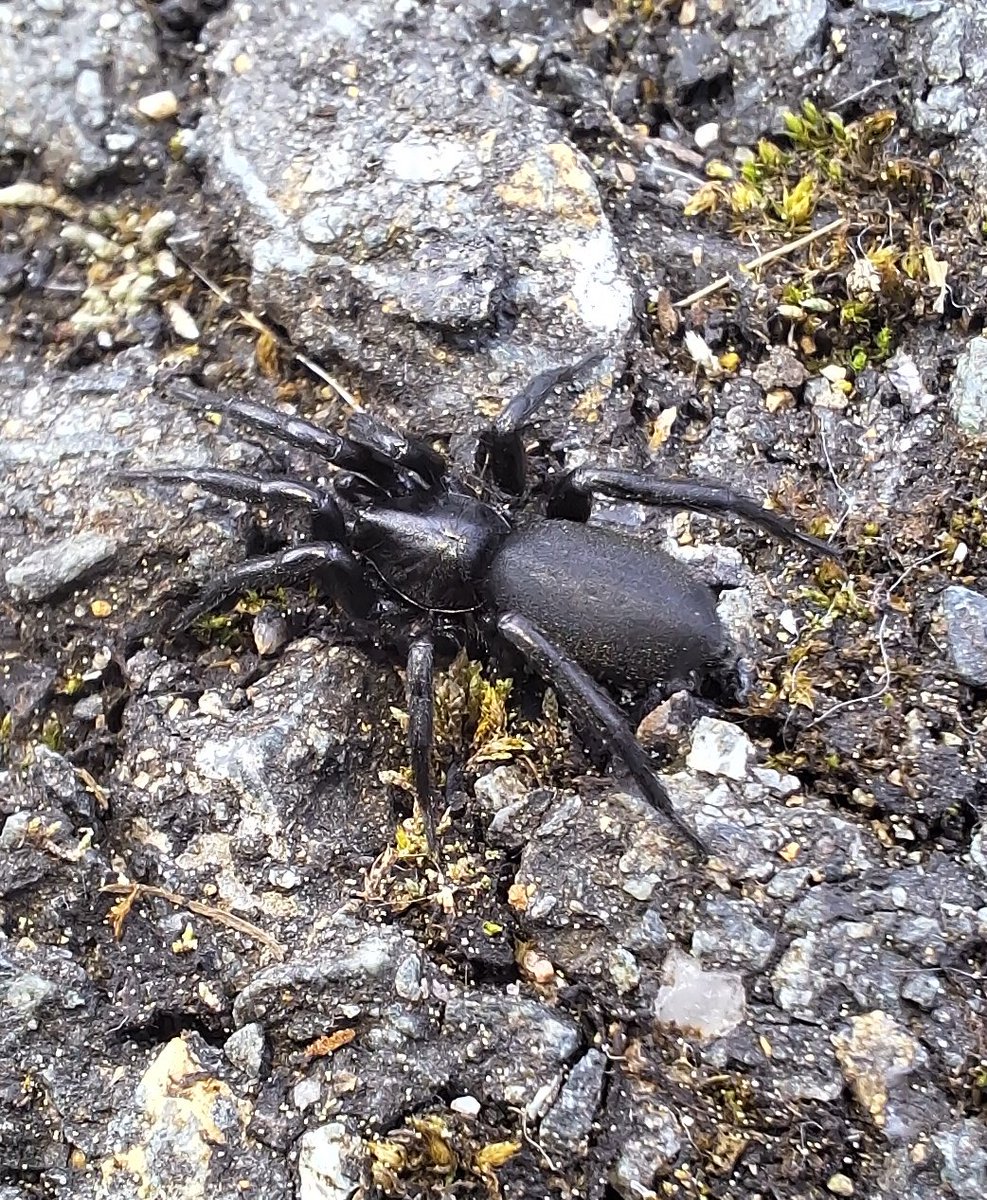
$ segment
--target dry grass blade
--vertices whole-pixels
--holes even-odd
[[[117,884],[106,884],[100,889],[103,893],[128,897],[127,913],[137,896],[150,896],[162,899],[178,907],[185,908],[193,913],[237,931],[263,944],[281,962],[285,957],[285,950],[273,937],[254,924],[223,910],[160,887],[134,882]],[[115,935],[119,937],[122,930],[122,920],[117,910],[113,918]]]
[[[788,255],[819,239],[842,230],[847,224],[847,220],[841,217],[834,220],[816,230],[797,238],[740,265],[738,269],[745,272],[750,272]],[[728,286],[733,280],[732,275],[724,275],[675,303],[674,308],[685,308]]]

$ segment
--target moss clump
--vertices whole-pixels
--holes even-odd
[[[916,319],[959,313],[966,301],[982,307],[982,297],[975,302],[967,241],[978,233],[974,199],[958,194],[936,168],[897,152],[895,114],[885,108],[848,123],[806,100],[800,112],[784,114],[784,134],[737,153],[734,163],[715,161],[707,165],[708,179],[686,203],[686,216],[700,217],[746,239],[754,238],[766,249],[774,242],[799,238],[835,217],[838,222],[828,236],[809,243],[797,258],[774,257],[769,295],[775,309],[766,316],[780,318],[790,344],[798,347],[810,368],[836,362],[856,373],[887,358],[894,350],[895,330]],[[753,271],[767,270],[766,262]]]

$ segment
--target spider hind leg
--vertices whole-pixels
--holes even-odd
[[[649,802],[662,813],[694,850],[705,858],[710,853],[706,844],[676,813],[667,790],[656,775],[648,756],[635,738],[621,711],[597,683],[573,660],[566,655],[546,637],[536,624],[517,613],[506,613],[498,619],[498,631],[517,649],[542,677],[555,688],[569,709],[597,732],[612,751],[621,759]]]

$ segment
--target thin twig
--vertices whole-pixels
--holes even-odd
[[[248,327],[271,338],[296,361],[325,383],[354,411],[363,412],[363,407],[349,391],[332,375],[306,354],[297,350],[271,327],[253,312],[238,305],[228,291],[209,277],[183,253],[177,244],[177,239],[168,239],[167,245],[189,271],[226,305],[234,310]]]
[[[139,895],[156,897],[235,930],[262,943],[281,962],[285,957],[285,951],[273,937],[254,924],[229,912],[157,886],[135,882],[106,884],[101,888],[102,892],[115,895]]]
[[[846,106],[860,99],[871,92],[880,88],[886,85],[895,83],[900,79],[900,75],[888,78],[875,80],[833,104],[832,109],[837,110]]]
[[[746,263],[740,264],[738,270],[749,273],[788,255],[819,239],[844,228],[847,224],[847,219],[841,217],[792,241],[764,253]],[[733,276],[728,274],[718,278],[711,283],[673,304],[674,308],[684,308],[728,286],[733,280]]]

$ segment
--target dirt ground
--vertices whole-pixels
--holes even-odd
[[[31,0],[0,18],[0,1198],[477,1197],[979,1198],[987,1188],[985,957],[987,953],[987,337],[987,16],[975,0],[673,0],[600,4],[294,0],[286,4]],[[436,781],[440,851],[430,854],[412,803],[404,664],[417,613],[370,573],[380,601],[370,620],[349,618],[308,578],[236,593],[178,633],[168,627],[210,580],[240,561],[312,539],[305,512],[221,497],[158,471],[224,470],[338,483],[324,458],[262,434],[222,406],[237,393],[341,433],[360,407],[431,445],[462,483],[517,520],[544,515],[554,482],[582,464],[716,483],[750,496],[833,548],[827,556],[734,519],[600,497],[589,521],[672,555],[711,588],[734,651],[727,674],[611,688],[685,823],[710,847],[698,858],[558,696],[472,616],[437,614]],[[522,498],[500,490],[477,449],[496,414],[545,371],[561,377],[526,432],[529,473]]]

